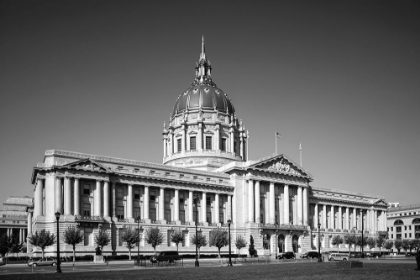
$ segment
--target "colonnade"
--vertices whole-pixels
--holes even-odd
[[[193,214],[193,198],[197,195],[201,211],[198,215],[199,222],[206,222],[207,216],[207,196],[211,196],[214,200],[212,219],[212,223],[224,223],[219,219],[220,203],[220,198],[224,196],[227,202],[226,209],[226,220],[232,218],[232,195],[227,193],[217,193],[205,192],[198,190],[182,190],[175,188],[150,186],[146,185],[120,184],[114,181],[102,180],[95,180],[95,187],[93,193],[93,216],[98,216],[106,218],[117,217],[117,188],[127,188],[125,203],[126,203],[125,219],[138,218],[133,216],[134,203],[133,188],[143,188],[143,193],[141,207],[142,218],[145,220],[150,220],[150,211],[151,207],[150,196],[150,189],[158,190],[157,216],[156,220],[161,221],[165,221],[165,191],[173,191],[172,209],[173,222],[180,221],[180,201],[179,196],[180,192],[188,193],[187,204],[188,222],[192,222],[196,219]],[[82,196],[81,191],[80,178],[64,177],[55,177],[54,211],[57,211],[66,215],[72,215],[76,216],[81,215],[81,200]],[[35,217],[44,215],[42,206],[43,202],[43,197],[44,179],[38,179],[35,189],[34,213]]]
[[[371,208],[363,208],[326,204],[320,203],[316,203],[312,205],[314,210],[312,227],[317,228],[319,222],[321,227],[322,228],[327,229],[346,230],[350,230],[354,228],[358,230],[362,230],[362,221],[364,230],[376,232],[377,231],[386,231],[386,211],[378,210]]]
[[[248,184],[247,196],[248,214],[247,221],[251,223],[255,222],[257,223],[278,224],[286,224],[293,223],[293,219],[290,214],[290,202],[291,204],[290,188],[297,188],[296,202],[297,206],[296,209],[296,213],[292,213],[292,217],[295,215],[297,216],[297,225],[308,225],[308,187],[304,186],[297,186],[283,185],[283,192],[280,191],[281,187],[275,184],[275,182],[269,182],[269,186],[267,194],[268,198],[268,206],[266,209],[266,221],[261,221],[261,215],[260,211],[261,207],[260,203],[261,191],[261,181],[257,180],[249,179]],[[277,211],[279,214],[276,221],[276,198],[278,201]],[[280,187],[277,197],[276,196],[275,187]]]
[[[8,227],[10,228],[6,228],[6,235],[9,236],[13,236],[18,238],[19,243],[23,243],[26,242],[26,238],[28,234],[28,229],[24,228],[16,228]],[[18,234],[14,234],[14,230],[15,231],[18,230],[19,232]]]

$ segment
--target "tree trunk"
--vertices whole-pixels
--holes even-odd
[[[129,260],[131,260],[131,248],[129,248]]]
[[[218,257],[221,258],[220,252],[220,248],[218,248]]]
[[[42,259],[44,259],[44,249],[42,247]]]
[[[177,248],[177,253],[178,251],[178,243],[176,244]]]
[[[73,245],[73,262],[75,262],[75,245]]]

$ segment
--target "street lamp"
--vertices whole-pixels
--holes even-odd
[[[138,226],[137,228],[138,232],[138,249],[137,262],[137,266],[141,265],[140,264],[139,254],[140,250],[140,225],[139,227],[140,219],[141,219],[140,214],[139,215],[136,219]]]
[[[228,226],[229,242],[229,264],[227,265],[232,266],[231,257],[231,239],[230,230],[231,220],[229,220],[231,219],[227,220]]]
[[[364,258],[364,254],[363,250],[364,240],[363,241],[364,237],[364,232],[363,234],[364,228],[363,214],[363,210],[361,213],[362,213],[361,216],[362,216],[361,220],[362,232],[361,249],[361,258]]]
[[[59,226],[60,212],[57,211],[55,214],[57,227],[57,262],[56,273],[62,273],[61,268],[60,256],[60,252],[59,241],[60,241],[59,236]]]
[[[321,245],[320,240],[320,228],[321,224],[319,223],[318,223],[318,262],[322,262],[322,260],[320,250]]]
[[[354,235],[354,252],[355,254],[356,244],[356,233],[357,227],[353,227]]]
[[[199,267],[198,254],[198,227],[197,229],[198,223],[198,213],[197,208],[198,198],[199,200],[198,196],[195,196],[193,200],[194,206],[195,204],[196,220],[195,224],[196,230],[196,241],[195,239],[196,247],[196,254],[195,267]]]

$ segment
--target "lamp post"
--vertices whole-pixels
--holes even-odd
[[[231,239],[230,230],[231,220],[229,220],[231,219],[227,220],[228,226],[229,242],[229,264],[227,265],[232,266],[231,257]]]
[[[136,219],[138,226],[137,228],[138,232],[138,248],[137,252],[138,250],[137,254],[138,252],[137,259],[137,266],[141,265],[140,264],[139,254],[140,252],[140,227],[139,225],[140,221],[141,217],[140,219],[140,213],[139,215]]]
[[[356,233],[357,227],[353,227],[354,235],[354,252],[355,254],[356,244]]]
[[[318,224],[318,262],[322,262],[322,260],[320,250],[321,245],[320,238],[320,228],[321,224],[319,222]]]
[[[196,246],[196,254],[195,267],[199,267],[198,254],[198,227],[197,229],[198,223],[198,217],[197,212],[198,214],[197,208],[198,198],[196,195],[193,200],[195,206],[196,218],[195,226],[196,228]]]
[[[62,273],[61,268],[60,256],[60,252],[59,241],[60,241],[59,236],[59,226],[60,212],[57,211],[55,214],[56,219],[57,235],[57,262],[56,273]]]

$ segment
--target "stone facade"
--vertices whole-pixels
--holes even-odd
[[[392,207],[388,208],[387,219],[387,227],[388,237],[390,240],[403,239],[420,239],[420,203],[415,205],[411,205]]]
[[[35,186],[34,201],[35,207],[31,225],[34,231],[44,229],[55,231],[55,211],[62,213],[59,230],[64,231],[69,225],[78,225],[83,231],[86,240],[75,249],[80,254],[93,254],[95,246],[93,241],[100,228],[108,230],[112,237],[112,243],[104,249],[105,254],[124,254],[128,252],[120,238],[126,227],[140,227],[141,235],[150,227],[158,227],[165,236],[164,242],[156,250],[165,250],[176,247],[169,240],[172,232],[181,231],[187,240],[178,247],[181,253],[195,253],[195,248],[189,241],[195,230],[196,222],[200,231],[208,237],[211,231],[219,227],[227,229],[230,220],[233,240],[240,235],[248,241],[253,236],[258,254],[276,254],[283,251],[303,252],[316,248],[319,223],[323,250],[331,250],[331,236],[348,234],[351,230],[362,231],[362,226],[368,235],[375,236],[386,229],[386,216],[387,206],[383,199],[376,196],[312,186],[313,176],[285,155],[275,155],[253,161],[248,158],[249,132],[237,116],[231,101],[227,96],[212,80],[210,62],[205,55],[203,42],[195,78],[190,87],[178,97],[168,124],[163,130],[163,164],[157,164],[105,156],[58,150],[49,150],[45,152],[44,160],[33,169],[32,182]],[[144,254],[151,254],[154,249],[142,240],[139,250]],[[206,246],[201,249],[201,253],[216,253],[218,248]],[[65,252],[71,253],[71,247],[61,243],[60,248]],[[56,248],[48,247],[47,252],[54,254]],[[198,197],[196,206],[192,201]],[[221,252],[227,252],[227,246]]]

